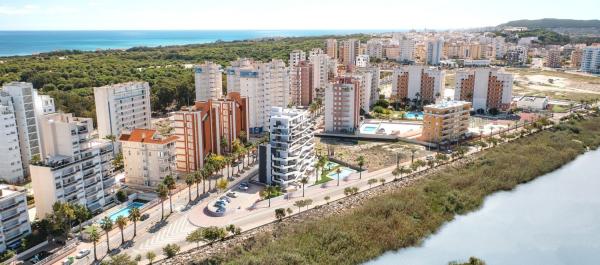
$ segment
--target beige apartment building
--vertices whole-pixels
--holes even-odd
[[[457,100],[472,102],[475,110],[487,111],[491,109],[504,110],[509,110],[512,100],[513,75],[499,70],[495,68],[478,68],[476,69],[465,69],[457,71],[455,78],[455,92],[454,99]]]
[[[4,252],[9,248],[15,248],[20,246],[21,240],[32,232],[28,213],[26,194],[26,189],[19,187],[2,184],[0,184],[0,253]]]
[[[222,75],[221,66],[215,63],[207,61],[202,64],[194,66],[195,93],[196,101],[205,101],[211,99],[216,99],[221,98],[223,94]]]
[[[144,189],[154,189],[158,184],[162,182],[167,175],[173,175],[175,172],[175,161],[176,157],[175,144],[178,138],[177,136],[162,136],[156,130],[150,129],[135,129],[129,134],[122,134],[119,140],[122,145],[122,150],[124,162],[125,176],[125,181],[130,187]]]
[[[314,79],[313,81],[314,75],[313,65],[310,61],[305,60],[298,62],[295,66],[291,67],[290,74],[290,103],[297,106],[309,106],[312,102],[314,98]]]
[[[426,104],[436,102],[436,100],[442,97],[445,81],[445,71],[432,67],[412,65],[413,66],[405,66],[394,69],[392,80],[392,96],[398,100],[417,101],[422,101]]]
[[[329,57],[333,59],[337,59],[338,57],[338,43],[336,39],[327,39],[326,42],[326,53]]]
[[[340,45],[339,49],[340,59],[340,63],[348,67],[354,66],[356,62],[356,58],[360,53],[360,41],[356,39],[349,39],[347,40],[343,40]]]
[[[121,133],[128,132],[136,128],[150,128],[151,120],[150,95],[150,88],[148,82],[129,82],[124,83],[94,88],[94,93],[99,137],[102,139],[110,135],[114,136],[118,138]]]
[[[461,139],[468,131],[471,103],[462,101],[446,101],[436,104],[424,106],[424,114],[422,135],[419,140],[438,144],[445,143],[450,143]]]
[[[354,133],[358,128],[360,124],[360,104],[361,98],[360,87],[361,85],[359,80],[349,77],[340,77],[333,83],[329,85],[325,92],[324,106],[325,110],[324,114],[325,132],[332,133]]]

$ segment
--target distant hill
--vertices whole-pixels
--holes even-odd
[[[542,19],[534,20],[519,20],[511,21],[497,26],[500,27],[526,27],[531,29],[540,28],[545,28],[549,29],[558,28],[593,28],[600,29],[600,20],[583,20],[563,19],[547,18]]]

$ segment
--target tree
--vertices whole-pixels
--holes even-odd
[[[106,237],[107,248],[107,252],[111,251],[110,250],[109,239],[109,235],[110,229],[111,231],[113,227],[113,223],[110,217],[106,216],[101,220],[100,225],[102,229],[105,233]]]
[[[192,200],[191,187],[195,182],[195,178],[193,174],[188,174],[186,177],[185,182],[188,187],[188,192],[189,202],[193,201]]]
[[[369,179],[367,183],[368,183],[369,187],[370,189],[374,183],[375,184],[378,180],[376,179]]]
[[[115,157],[115,146],[116,136],[111,134],[110,135],[106,135],[104,138],[107,140],[111,141],[111,142],[113,157]]]
[[[362,177],[362,171],[364,170],[362,170],[365,163],[365,159],[362,155],[360,156],[359,156],[356,160],[360,170],[359,173],[359,179],[363,178]]]
[[[164,218],[164,202],[168,197],[168,190],[166,186],[164,184],[160,183],[157,187],[157,193],[161,201],[161,220],[165,219]]]
[[[122,152],[118,152],[120,153],[115,154],[113,160],[112,159],[112,164],[115,170],[119,170],[124,168],[124,163],[123,156]]]
[[[164,179],[163,182],[167,189],[168,189],[168,193],[170,209],[170,213],[174,212],[173,211],[172,202],[172,189],[173,191],[176,187],[176,184],[174,179],[171,175],[167,175]]]
[[[307,210],[309,206],[312,205],[313,201],[312,199],[305,199],[304,202],[304,206],[308,207],[307,208]]]
[[[127,254],[116,254],[118,255],[111,256],[110,260],[106,262],[103,262],[103,264],[112,265],[136,265],[137,263],[136,261],[131,259],[131,257]]]
[[[272,206],[271,205],[271,198],[276,194],[279,192],[279,187],[273,186],[274,185],[270,185],[266,187],[265,192],[266,197],[268,200],[268,207]]]
[[[345,189],[344,187],[344,192],[345,196],[348,196],[352,194],[352,188],[350,187],[346,187]]]
[[[396,178],[400,175],[401,175],[402,172],[400,168],[398,167],[397,167],[392,171],[392,175],[394,176],[394,181],[398,179]]]
[[[64,237],[65,241],[68,240],[68,235],[71,229],[71,225],[72,221],[76,219],[75,211],[73,205],[67,202],[62,202],[58,201],[52,205],[53,211],[50,219],[51,219],[52,226],[57,227],[56,232],[62,234]]]
[[[379,181],[383,187],[384,183],[385,185],[386,180],[384,178],[380,178]]]
[[[83,230],[82,226],[83,222],[84,222],[92,217],[92,215],[88,208],[80,204],[74,204],[73,207],[75,219],[77,220],[79,226],[79,230],[80,236],[83,232]]]
[[[203,180],[202,173],[199,171],[195,171],[193,174],[195,183],[196,185],[196,198],[200,197],[199,196],[199,185]]]
[[[199,247],[200,242],[203,241],[203,228],[198,228],[190,233],[186,238],[186,241],[192,243],[196,243],[197,247]]]
[[[305,186],[308,182],[308,178],[306,177],[304,177],[300,179],[300,183],[302,184],[302,190],[303,192],[302,197],[306,196],[305,195]]]
[[[342,168],[338,167],[335,172],[336,172],[337,176],[337,186],[341,185],[340,184],[340,179],[341,169]]]
[[[229,183],[227,179],[221,179],[218,181],[217,182],[216,186],[219,191],[222,192],[227,189]]]
[[[127,226],[128,222],[128,221],[127,217],[121,216],[119,216],[115,221],[115,223],[120,230],[122,242],[121,241],[121,246],[124,242],[124,235],[123,231],[126,226]]]
[[[128,217],[128,219],[132,221],[134,225],[134,233],[133,237],[135,237],[137,232],[137,221],[139,221],[141,217],[141,213],[139,209],[134,207],[130,210]]]
[[[303,200],[299,200],[295,201],[293,205],[297,207],[298,207],[300,213],[302,207],[306,206],[305,205],[305,201]]]
[[[275,216],[277,220],[281,222],[286,215],[286,212],[284,208],[279,208],[275,209]]]
[[[91,226],[91,229],[89,235],[89,240],[93,242],[94,260],[95,262],[97,259],[96,246],[98,241],[100,240],[100,235],[97,230],[95,226]]]
[[[171,258],[175,256],[180,251],[180,247],[176,244],[168,244],[164,247],[163,248],[163,252],[167,258]]]
[[[121,189],[115,193],[115,195],[116,199],[121,203],[128,201],[128,196],[125,190]]]
[[[227,226],[226,226],[225,230],[231,234],[233,237],[233,235],[237,235],[241,234],[241,228],[236,226],[232,224],[231,224]]]
[[[149,264],[152,264],[154,259],[156,258],[156,254],[154,252],[150,251],[148,251],[145,256],[146,256],[146,260],[147,258],[149,262]]]
[[[203,239],[211,244],[218,240],[221,240],[225,238],[226,234],[226,233],[225,229],[218,227],[214,226],[210,226],[203,229]]]
[[[325,195],[324,200],[326,200],[326,203],[329,204],[330,196],[326,196]]]

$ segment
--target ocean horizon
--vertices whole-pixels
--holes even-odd
[[[377,33],[388,32],[392,30],[62,30],[60,31],[0,31],[0,57],[17,56],[22,56],[64,50],[73,50],[90,51],[112,49],[128,49],[134,47],[151,47],[210,43],[218,41],[236,41],[275,37],[301,37],[331,35],[344,35],[356,33]]]

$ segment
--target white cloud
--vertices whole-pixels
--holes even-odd
[[[8,6],[0,6],[0,15],[26,15],[31,14],[38,10],[39,10],[39,6],[35,5],[31,5],[29,4],[20,7]]]

